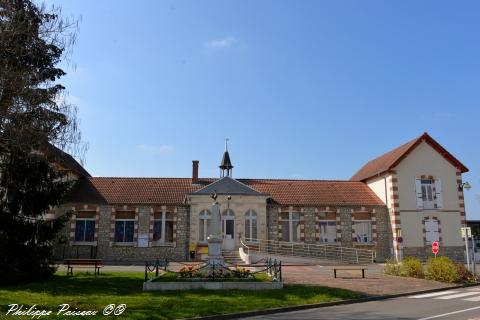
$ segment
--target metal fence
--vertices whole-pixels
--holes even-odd
[[[363,264],[374,263],[376,256],[375,250],[360,249],[349,247],[342,247],[337,245],[315,244],[311,244],[299,242],[291,242],[256,239],[248,239],[244,242],[243,238],[241,242],[247,254],[254,253],[264,253],[270,255],[293,256],[332,260],[348,263],[357,264]]]

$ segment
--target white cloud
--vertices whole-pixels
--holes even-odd
[[[237,39],[234,37],[231,36],[220,39],[212,40],[204,43],[204,47],[208,49],[219,49],[226,48],[230,47],[236,43],[237,43]]]
[[[172,146],[166,145],[161,145],[157,146],[153,145],[142,144],[138,145],[138,149],[143,152],[148,153],[154,155],[158,155],[163,156],[168,155],[172,153],[174,149]]]

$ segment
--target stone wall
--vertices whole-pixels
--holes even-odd
[[[311,243],[313,244],[317,242],[317,233],[318,231],[316,227],[316,212],[315,208],[309,207],[308,208],[304,208],[303,212],[304,218],[304,224],[305,242],[307,243]]]
[[[319,222],[325,215],[325,210],[337,216],[337,223],[339,223],[337,245],[345,247],[353,247],[361,249],[376,250],[377,261],[384,261],[391,257],[391,250],[392,238],[390,221],[387,208],[384,206],[376,206],[374,207],[331,207],[321,208],[307,207],[301,208],[301,213],[304,223],[304,238],[306,243],[317,244],[323,244],[319,242],[319,230],[318,226]],[[375,221],[375,230],[372,230],[374,237],[372,244],[361,244],[353,241],[354,232],[352,218],[353,212],[369,212],[369,218]],[[277,205],[267,205],[267,228],[269,240],[279,240],[279,211],[286,210]]]
[[[172,260],[184,261],[188,259],[189,229],[189,206],[176,206],[176,211],[174,215],[176,218],[176,234],[175,243],[155,246],[150,241],[148,247],[138,247],[138,242],[126,244],[118,244],[111,241],[111,223],[112,225],[111,217],[114,206],[108,205],[90,205],[98,208],[99,218],[98,234],[94,242],[90,243],[74,243],[70,223],[68,223],[62,233],[69,241],[65,244],[59,244],[54,247],[54,255],[55,259],[60,260],[67,258],[98,258],[111,263],[143,263],[168,256]],[[151,222],[150,217],[153,206],[140,206],[134,206],[138,216],[138,221],[136,226],[138,234],[149,234],[151,231],[150,224]],[[60,212],[65,212],[72,209],[72,205],[64,205],[57,210]]]
[[[461,246],[451,246],[449,247],[440,247],[439,252],[437,256],[446,256],[458,262],[465,262],[465,258],[464,253],[465,247]],[[419,258],[424,261],[427,261],[429,257],[434,257],[431,250],[431,246],[428,246],[421,247],[403,247],[403,257],[414,256]]]

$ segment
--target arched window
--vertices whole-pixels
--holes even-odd
[[[245,214],[245,237],[246,241],[256,241],[257,237],[257,216],[256,212],[250,209]]]
[[[198,240],[206,242],[208,237],[210,233],[211,217],[211,212],[208,210],[204,210],[200,212],[199,219],[199,236]]]

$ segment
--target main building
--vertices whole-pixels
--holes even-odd
[[[408,256],[429,257],[431,242],[440,242],[440,253],[458,260],[464,259],[460,227],[465,224],[465,214],[461,175],[469,170],[429,135],[424,134],[369,162],[348,180],[237,179],[232,176],[233,167],[227,148],[220,164],[220,178],[199,178],[199,161],[193,161],[192,178],[147,178],[93,177],[71,158],[68,166],[77,182],[68,202],[46,215],[51,219],[72,209],[73,214],[55,253],[56,257],[98,257],[110,262],[142,262],[169,254],[172,259],[185,260],[202,258],[206,251],[211,215],[211,193],[216,191],[222,210],[223,250],[238,250],[242,241],[254,244],[260,239],[335,245],[375,250],[378,260]]]

